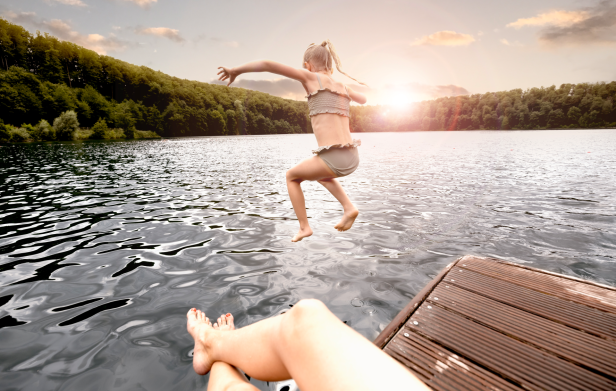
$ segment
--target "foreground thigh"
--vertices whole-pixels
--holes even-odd
[[[311,181],[329,178],[335,178],[336,176],[334,172],[328,167],[322,159],[317,156],[312,157],[304,160],[289,170],[287,172],[287,179],[292,180],[311,180]]]
[[[321,303],[315,300],[306,300],[299,303],[286,314],[280,326],[281,343],[277,347],[287,369],[302,391],[353,390],[429,390],[424,384],[399,363],[379,349],[365,338],[344,324]]]

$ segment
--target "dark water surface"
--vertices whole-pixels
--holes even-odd
[[[361,163],[357,172],[341,181],[361,213],[353,229],[342,234],[333,229],[341,215],[341,206],[318,183],[304,183],[310,221],[316,234],[296,245],[289,240],[299,228],[286,193],[285,171],[317,147],[313,135],[294,135],[180,139],[168,141],[97,142],[13,145],[0,148],[0,380],[2,390],[185,390],[202,389],[208,380],[193,373],[191,362],[192,341],[185,328],[185,314],[190,307],[203,308],[212,318],[231,311],[241,327],[282,312],[302,298],[320,298],[342,320],[372,340],[397,312],[446,265],[464,254],[491,256],[614,286],[616,282],[616,130],[569,130],[509,132],[442,132],[391,134],[362,134]]]

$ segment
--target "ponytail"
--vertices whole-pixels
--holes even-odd
[[[319,62],[324,63],[326,70],[331,72],[333,68],[332,65],[332,59],[335,64],[338,71],[351,79],[362,85],[367,86],[365,83],[361,82],[345,73],[341,68],[341,61],[333,45],[328,38],[319,45],[312,43],[308,48],[305,53],[304,58],[304,62],[310,62],[313,58]],[[322,55],[321,50],[317,50],[322,46],[326,51],[327,55]],[[314,65],[320,65],[319,63]]]

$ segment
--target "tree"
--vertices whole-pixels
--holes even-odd
[[[12,126],[5,124],[0,118],[0,143],[4,143],[8,142],[11,136],[11,132]]]
[[[75,111],[83,126],[92,126],[100,118],[113,127],[122,127],[129,137],[134,129],[155,131],[168,136],[187,136],[241,134],[263,134],[297,132],[311,133],[312,129],[306,102],[284,99],[259,92],[175,78],[143,66],[136,66],[92,51],[46,34],[31,34],[23,28],[0,18],[0,117],[6,124],[17,125],[42,120],[52,121],[66,111]],[[430,130],[497,129],[526,129],[580,124],[584,126],[605,126],[616,121],[616,82],[606,83],[584,83],[496,92],[443,98],[414,103],[407,111],[392,111],[385,116],[386,106],[351,106],[350,127],[357,132]]]
[[[104,139],[107,131],[108,131],[108,127],[105,120],[103,118],[99,118],[99,119],[92,128],[92,138],[97,139]]]
[[[77,115],[74,111],[70,110],[63,113],[58,117],[54,121],[53,126],[56,132],[57,138],[60,140],[74,140],[74,133],[79,129],[79,123],[77,119]]]
[[[556,109],[558,110],[554,110],[549,113],[548,118],[547,127],[552,129],[560,127],[564,122],[565,116],[562,110],[560,109]]]
[[[570,108],[567,114],[567,117],[573,122],[577,124],[582,114],[581,110],[577,107],[574,106]]]
[[[130,129],[134,129],[135,121],[133,117],[127,104],[123,103],[116,106],[112,114],[113,119],[115,126],[121,128],[126,132]]]
[[[56,139],[56,132],[54,128],[45,120],[43,118],[37,125],[37,134],[39,135],[39,139],[41,140],[48,141],[52,141]]]
[[[234,110],[228,109],[225,114],[227,119],[226,123],[227,127],[227,134],[238,135],[240,134],[239,131],[238,123],[236,113]]]
[[[226,124],[223,117],[219,111],[213,109],[208,111],[207,122],[208,130],[215,135],[223,135],[227,134]]]

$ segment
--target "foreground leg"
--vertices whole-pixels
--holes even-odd
[[[207,334],[209,330],[213,328],[209,318],[206,317],[204,313],[193,308],[187,313],[187,330],[193,338],[195,342],[193,353],[193,368],[197,374],[204,375],[209,371],[213,362],[209,358],[206,352],[206,349],[200,336]]]
[[[426,386],[400,364],[380,350],[369,341],[341,322],[320,302],[315,300],[303,300],[297,304],[286,314],[267,319],[235,331],[218,331],[211,327],[205,328],[196,335],[204,349],[200,351],[204,358],[199,358],[200,362],[222,361],[245,371],[249,376],[266,381],[279,381],[293,377],[302,391],[321,390],[366,390],[399,389],[402,384],[404,389],[428,390]]]
[[[334,178],[327,178],[325,179],[319,180],[319,183],[325,187],[341,204],[343,206],[344,212],[343,216],[339,223],[334,228],[340,231],[345,231],[351,228],[359,213],[356,207],[352,203],[344,190],[338,181]]]
[[[319,180],[327,177],[332,178],[336,176],[319,157],[314,156],[299,163],[299,164],[287,171],[286,178],[289,195],[296,215],[300,224],[300,230],[291,241],[296,242],[304,238],[312,235],[312,230],[309,224],[306,211],[304,194],[301,188],[301,182],[305,180]]]
[[[211,365],[210,378],[208,384],[208,391],[254,391],[258,389],[250,384],[244,375],[234,367],[224,362],[215,362]],[[187,315],[189,332],[193,331],[201,325],[211,325],[208,318],[206,318],[204,313],[195,309],[191,309]],[[226,314],[219,317],[217,321],[212,327],[217,330],[226,331],[235,330],[232,314]],[[203,374],[203,360],[201,360],[205,355],[204,350],[200,348],[197,353],[197,339],[195,339],[195,348],[194,359],[200,363],[194,367],[197,373]],[[200,372],[196,370],[199,368]]]
[[[235,367],[223,362],[215,362],[211,368],[210,377],[207,390],[210,391],[259,391],[256,387],[250,384],[244,375],[239,372]]]

